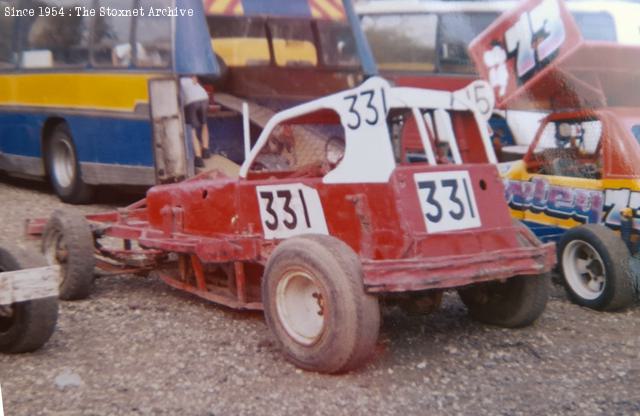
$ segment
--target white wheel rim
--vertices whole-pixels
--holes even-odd
[[[321,287],[311,275],[303,271],[298,270],[288,272],[278,283],[276,290],[276,307],[279,320],[289,336],[302,345],[311,345],[319,339],[324,329],[326,311]]]
[[[53,231],[45,238],[43,246],[43,254],[46,260],[49,265],[60,265],[61,269],[58,278],[58,283],[62,285],[66,271],[68,252],[66,245],[63,239],[63,235],[57,231]]]
[[[565,278],[568,284],[575,294],[586,300],[593,300],[601,296],[605,289],[606,283],[606,271],[604,263],[601,257],[595,248],[587,242],[579,240],[573,240],[565,248],[562,255],[562,265]]]
[[[64,140],[59,140],[54,143],[52,150],[52,163],[53,173],[59,185],[65,188],[71,186],[75,173],[75,162],[74,153],[70,143]]]

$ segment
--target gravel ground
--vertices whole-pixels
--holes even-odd
[[[484,326],[469,320],[459,298],[448,295],[440,311],[428,316],[407,316],[396,308],[384,309],[384,320],[374,360],[360,371],[340,376],[327,376],[304,372],[287,363],[276,348],[260,313],[238,313],[177,291],[149,278],[123,276],[98,278],[94,293],[89,300],[62,303],[56,332],[43,350],[30,354],[0,357],[0,378],[6,415],[119,415],[156,414],[179,415],[348,415],[397,414],[530,415],[564,414],[583,415],[640,415],[640,308],[636,307],[617,313],[598,313],[569,304],[560,288],[553,286],[553,296],[542,318],[534,326],[520,330],[506,330]],[[132,196],[109,196],[113,191],[106,190],[100,205],[72,208],[59,202],[44,185],[4,178],[0,183],[0,239],[23,242],[23,221],[30,217],[47,216],[58,207],[84,212],[104,210],[125,204]]]

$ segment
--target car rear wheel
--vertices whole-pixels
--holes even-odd
[[[64,300],[76,300],[88,297],[93,286],[95,261],[93,236],[89,225],[84,217],[74,214],[70,214],[57,209],[51,216],[44,229],[42,240],[42,251],[49,265],[61,265],[60,280],[60,298]]]
[[[77,156],[76,149],[72,137],[67,125],[63,123],[57,125],[53,130],[47,143],[46,154],[46,164],[50,180],[55,192],[62,201],[67,203],[78,204],[87,203],[91,200],[93,193],[91,187],[83,181],[79,162]]]
[[[58,300],[54,297],[49,297],[16,303],[9,305],[0,305],[0,351],[6,353],[18,353],[34,351],[46,343],[51,336],[55,329],[58,313]],[[33,267],[43,267],[45,263],[41,256],[37,256],[15,247],[7,248],[0,247],[0,272],[13,271]]]
[[[603,226],[593,224],[578,227],[568,230],[563,236],[558,245],[558,256],[564,279],[565,288],[570,299],[577,304],[597,310],[613,310],[622,308],[631,304],[634,299],[634,291],[633,286],[634,278],[629,267],[630,257],[630,252],[620,237],[611,230]]]
[[[513,277],[503,282],[498,281],[479,284],[459,289],[458,294],[468,310],[471,317],[479,322],[509,328],[523,327],[532,324],[543,312],[548,299],[548,279],[546,274],[538,276],[519,276]]]
[[[262,295],[266,321],[281,347],[287,359],[303,369],[327,373],[337,373],[349,371],[363,364],[373,351],[378,335],[380,323],[380,310],[377,298],[364,292],[361,267],[358,257],[349,246],[332,237],[315,235],[292,238],[281,243],[269,258],[262,283]]]

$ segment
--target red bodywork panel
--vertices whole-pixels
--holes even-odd
[[[503,199],[504,189],[495,167],[488,165],[445,165],[434,167],[422,164],[398,167],[389,182],[384,184],[323,184],[321,178],[242,180],[217,177],[194,180],[181,184],[156,186],[148,192],[146,203],[148,222],[140,239],[149,248],[196,253],[203,262],[221,262],[247,261],[264,264],[277,241],[265,240],[256,187],[264,185],[303,184],[318,191],[325,215],[329,234],[347,243],[361,256],[364,272],[364,283],[369,291],[389,292],[454,287],[480,281],[511,277],[516,274],[536,274],[547,270],[553,265],[553,245],[543,246],[511,222],[506,205],[494,203]],[[428,233],[413,175],[426,172],[435,172],[468,171],[482,224],[476,228],[452,232]],[[175,245],[180,240],[184,246]]]
[[[263,234],[255,186],[301,183],[317,190],[322,201],[329,233],[347,243],[364,258],[373,260],[406,257],[410,247],[414,247],[411,255],[418,254],[414,246],[418,242],[423,249],[418,251],[428,257],[452,254],[473,254],[481,251],[503,248],[504,242],[484,241],[483,247],[479,242],[485,237],[475,236],[467,240],[463,233],[452,234],[456,243],[442,245],[443,233],[428,235],[412,175],[417,172],[434,172],[468,170],[471,176],[484,230],[512,226],[506,206],[496,208],[494,202],[503,196],[503,188],[495,167],[474,165],[426,167],[426,164],[398,167],[390,182],[385,184],[323,184],[319,178],[264,180],[205,179],[174,185],[157,186],[148,191],[147,202],[149,225],[159,230],[166,229],[168,208],[181,209],[182,221],[181,233],[211,237],[222,234],[241,236],[251,234]],[[486,190],[480,189],[480,181],[484,181]]]

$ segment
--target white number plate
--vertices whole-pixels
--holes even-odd
[[[427,230],[431,233],[467,229],[481,226],[481,222],[470,177],[468,171],[457,171],[455,172],[427,173],[414,174],[414,177]]]
[[[287,184],[285,185],[261,186],[256,187],[257,194],[263,231],[266,239],[281,239],[305,233],[328,234],[326,222],[318,192],[314,189],[302,184]]]

